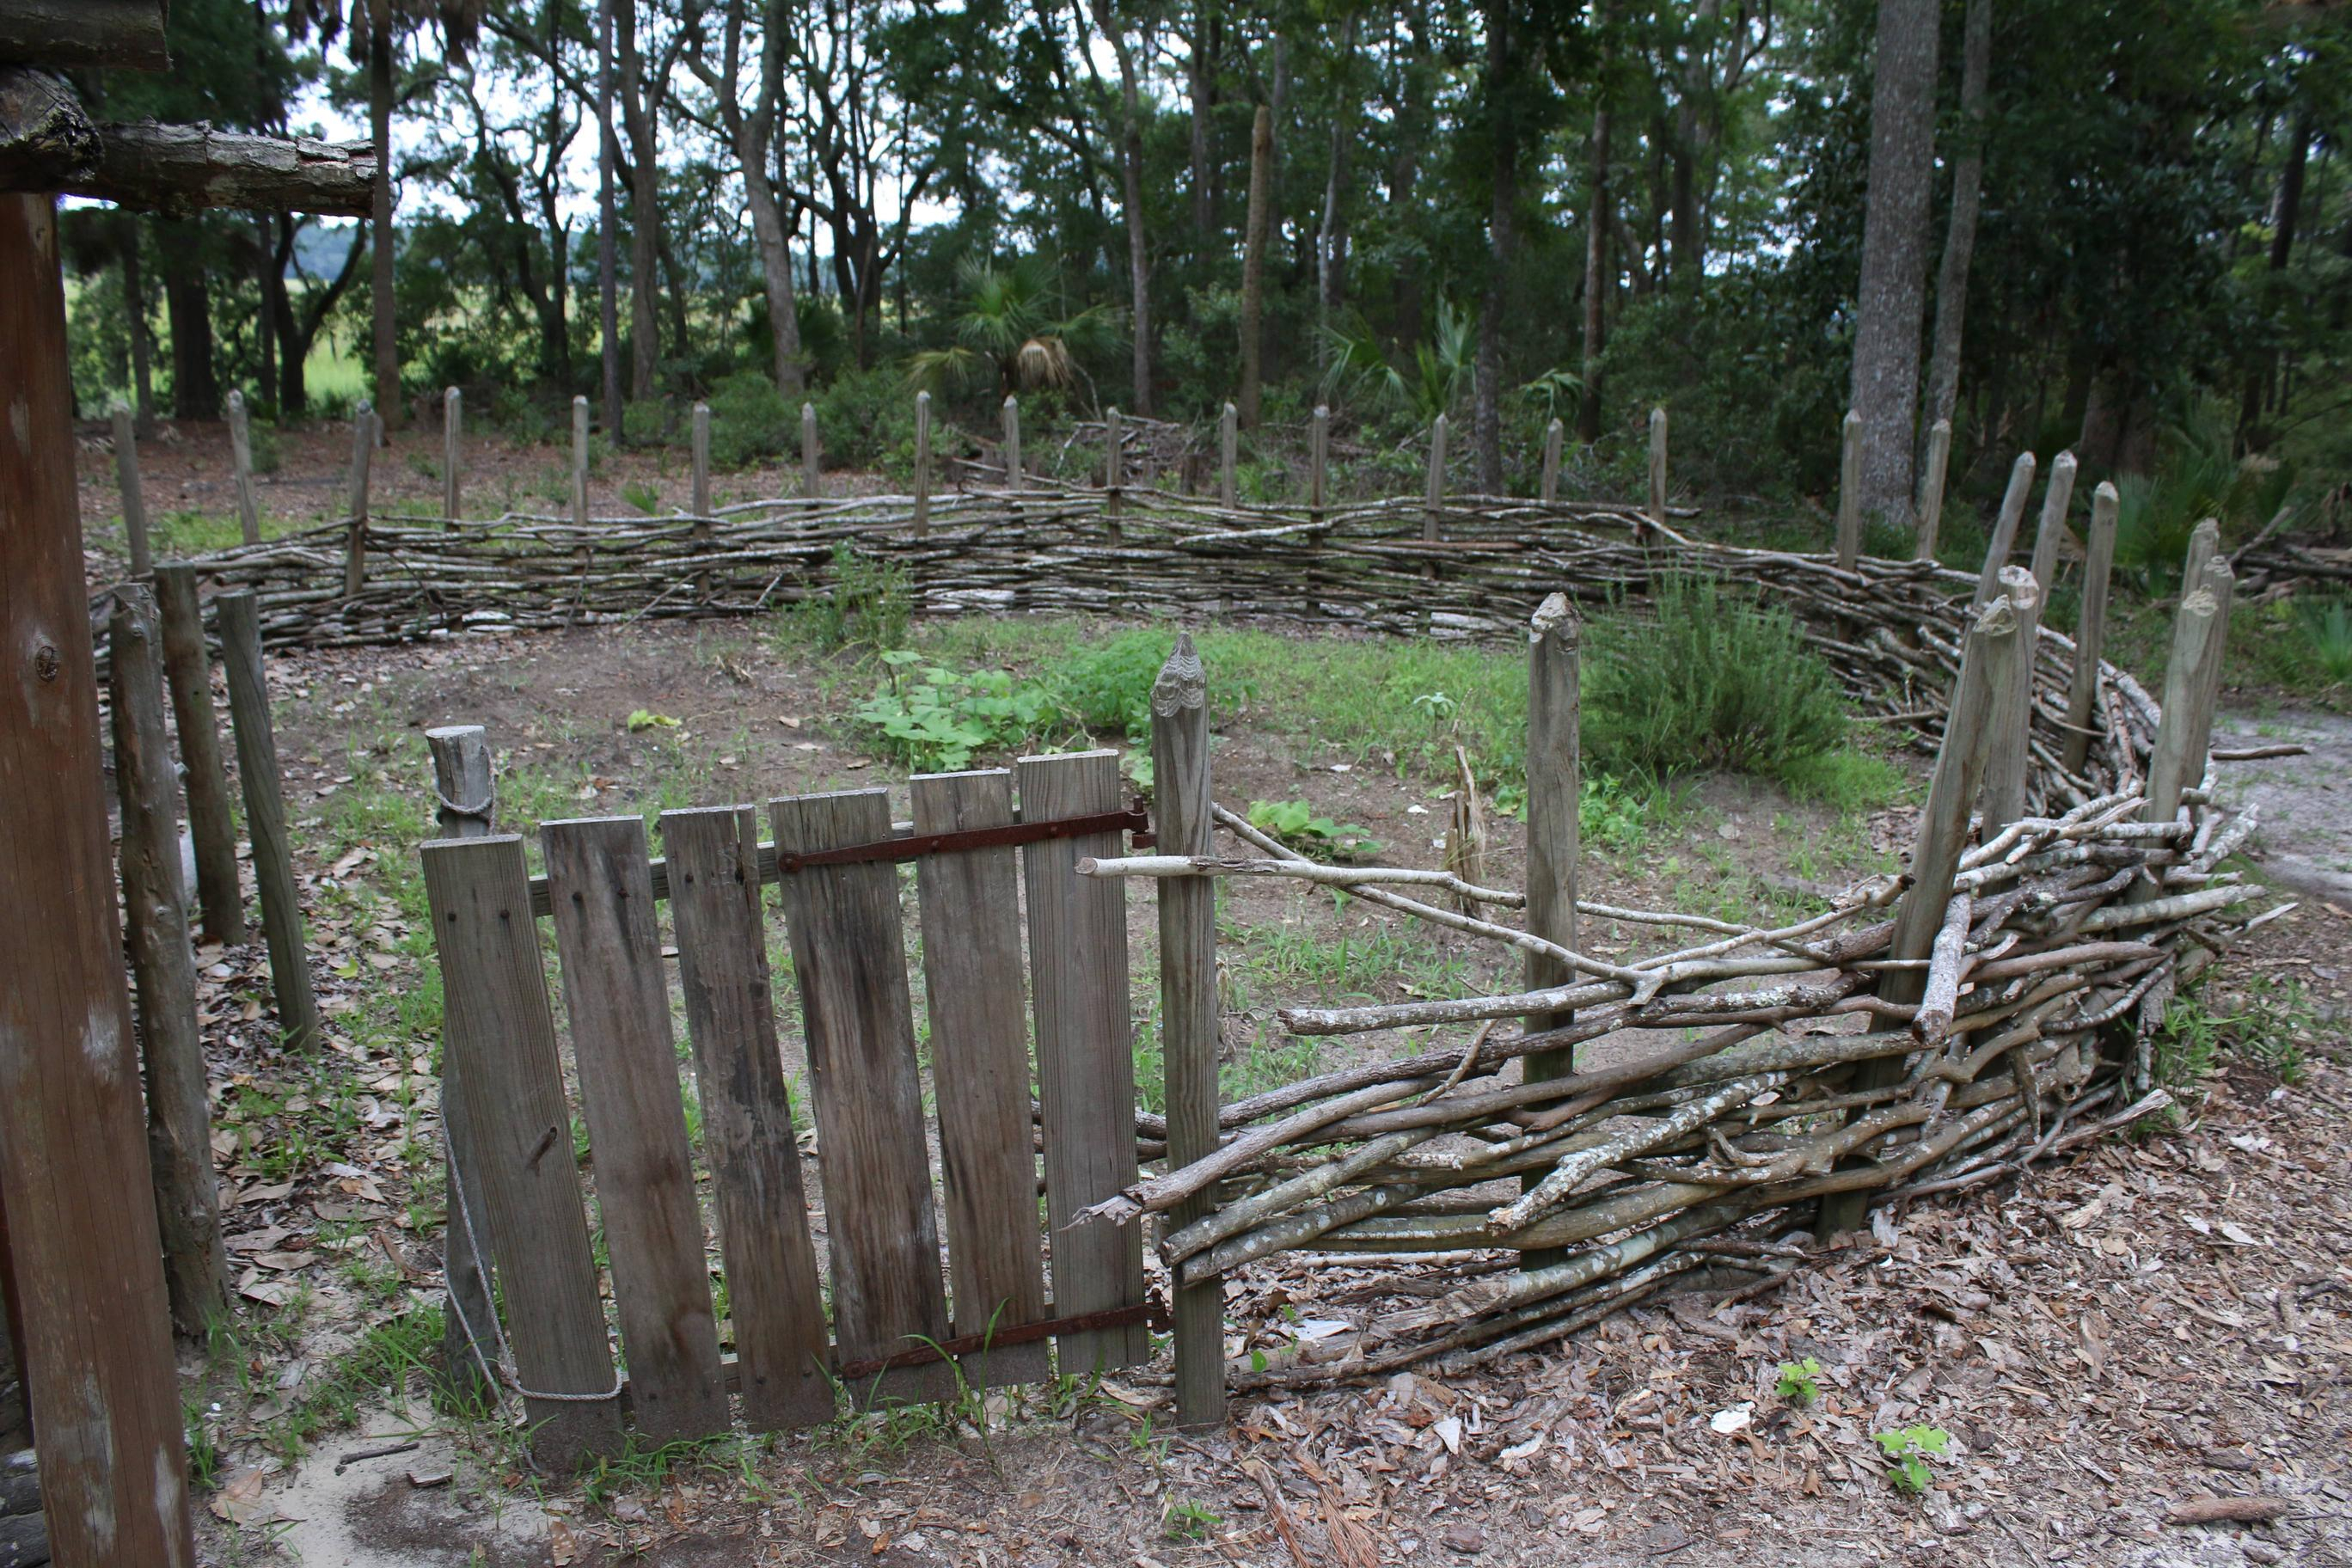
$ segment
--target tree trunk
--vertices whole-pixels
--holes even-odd
[[[1267,238],[1269,187],[1273,146],[1273,121],[1270,108],[1261,103],[1254,120],[1241,309],[1242,383],[1237,412],[1242,426],[1254,429],[1259,422],[1262,400],[1261,375],[1261,347],[1265,251]]]
[[[1924,426],[1951,418],[1956,408],[1967,292],[1978,224],[1988,117],[1986,105],[1991,39],[1991,0],[1969,0],[1965,21],[1963,74],[1960,100],[1963,142],[1954,166],[1954,184],[1947,235],[1937,281],[1933,342]]]
[[[173,410],[174,417],[184,420],[215,420],[221,417],[221,394],[215,374],[207,273],[203,259],[201,229],[188,220],[165,220],[163,229],[164,281],[173,366]]]
[[[1483,293],[1477,346],[1473,430],[1478,486],[1482,493],[1492,496],[1503,493],[1500,423],[1504,321],[1513,249],[1518,128],[1502,91],[1513,64],[1507,11],[1503,4],[1489,4],[1486,13],[1491,157],[1488,274]]]
[[[386,428],[397,428],[404,423],[395,313],[394,208],[390,130],[394,99],[394,40],[387,9],[380,5],[370,6],[372,21],[368,57],[371,135],[379,156],[373,190],[372,298],[375,414]]]
[[[287,310],[283,261],[275,247],[271,215],[258,213],[251,214],[258,303],[255,322],[257,369],[254,383],[257,394],[276,397],[279,323]],[[273,278],[272,262],[278,262]]]
[[[2280,175],[2268,271],[2273,280],[2287,268],[2298,227],[2313,129],[2308,112],[2298,110],[2291,132],[2286,162]],[[2280,354],[2274,347],[2263,347],[2251,356],[2245,371],[2245,384],[2239,422],[2239,440],[2251,450],[2260,451],[2270,444],[2270,435],[2261,425],[2265,401],[2273,397]]]
[[[613,0],[599,0],[597,103],[599,183],[599,288],[600,363],[604,422],[608,433],[616,437],[623,422],[617,299],[617,195],[615,188],[616,135],[613,123],[614,28]]]
[[[1150,258],[1143,199],[1143,146],[1136,60],[1128,40],[1117,28],[1108,0],[1092,0],[1096,25],[1114,50],[1120,76],[1123,116],[1121,160],[1122,165],[1124,221],[1129,245],[1133,323],[1132,367],[1134,412],[1146,417],[1152,414]]]
[[[1206,0],[1195,6],[1194,26],[1187,65],[1190,119],[1189,170],[1192,190],[1192,215],[1195,259],[1206,259],[1215,247],[1216,236],[1210,134],[1210,111],[1213,101],[1215,68],[1213,26]]]
[[[152,375],[152,346],[141,268],[142,219],[135,214],[123,214],[121,220],[122,282],[134,384],[136,432],[143,439],[152,434],[154,418]]]
[[[1874,68],[1871,149],[1851,402],[1864,420],[1862,497],[1864,518],[1908,530],[1912,523],[1916,410],[1932,160],[1939,8],[1935,0],[1880,0]]]
[[[614,0],[616,66],[622,115],[631,144],[630,186],[631,268],[631,399],[643,401],[653,397],[661,349],[657,312],[660,165],[656,118],[658,108],[643,78],[636,0]],[[617,445],[622,432],[614,429],[607,437]]]
[[[1318,323],[1324,335],[1318,357],[1328,356],[1331,318],[1340,306],[1343,286],[1344,223],[1341,214],[1347,193],[1355,129],[1350,100],[1343,93],[1333,117],[1328,170],[1321,219],[1317,237]],[[1344,25],[1341,42],[1341,72],[1354,57],[1358,18],[1351,13]]]
[[[769,311],[772,373],[779,389],[789,398],[798,398],[805,389],[789,239],[769,174],[767,135],[763,127],[755,132],[752,124],[757,116],[746,118],[736,145],[743,174],[747,203],[759,254]]]
[[[1609,101],[1603,96],[1595,110],[1592,132],[1591,188],[1586,225],[1581,348],[1581,376],[1577,423],[1578,439],[1588,446],[1598,442],[1601,430],[1601,362],[1605,305],[1615,286],[1615,268],[1609,241],[1612,219],[1610,172],[1612,120]]]

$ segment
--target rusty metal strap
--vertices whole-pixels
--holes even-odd
[[[836,1367],[836,1375],[846,1381],[867,1377],[891,1371],[928,1364],[951,1357],[981,1353],[995,1349],[1034,1342],[1055,1335],[1144,1324],[1155,1329],[1167,1329],[1171,1321],[1157,1301],[995,1329],[992,1331],[924,1342],[909,1350],[887,1356],[844,1363]]]
[[[935,834],[915,834],[806,853],[776,852],[777,872],[790,873],[814,867],[880,861],[907,861],[929,855],[1018,845],[1109,832],[1129,831],[1136,847],[1149,847],[1154,843],[1149,816],[1139,800],[1129,809]]]

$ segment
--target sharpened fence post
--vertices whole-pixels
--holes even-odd
[[[452,385],[444,391],[444,411],[443,517],[453,522],[459,518],[463,494],[462,455],[463,397],[461,388]]]
[[[801,437],[803,495],[812,501],[822,496],[821,456],[816,412],[812,402],[803,404],[801,421]]]
[[[2179,609],[2165,680],[2162,711],[2149,763],[2143,821],[2166,824],[2176,819],[2183,791],[2199,785],[2206,771],[2214,707],[2217,700],[2235,578],[2225,556],[2209,557],[2195,586],[2185,593]]]
[[[154,573],[162,627],[162,647],[184,781],[203,936],[208,942],[236,946],[247,940],[234,829],[194,566],[184,563],[164,563]]]
[[[1935,560],[1946,489],[1952,431],[1949,419],[1937,419],[1930,429],[1920,493],[1918,525],[1915,543],[1914,559],[1924,561]]]
[[[1318,522],[1328,504],[1328,473],[1329,412],[1328,405],[1318,405],[1313,413],[1310,431],[1308,505],[1311,518]]]
[[[2095,489],[2075,639],[2076,648],[2068,701],[2067,727],[2061,760],[2067,771],[2079,775],[2087,763],[2101,682],[2105,625],[2119,509],[2119,493],[2112,483],[2104,481]]]
[[[1649,422],[1649,446],[1648,463],[1649,501],[1647,516],[1650,524],[1663,531],[1665,526],[1668,488],[1668,414],[1663,406],[1653,408]]]
[[[1861,500],[1863,446],[1863,423],[1857,411],[1849,410],[1841,425],[1840,485],[1835,537],[1835,557],[1840,569],[1852,570],[1859,557],[1862,531]]]
[[[111,405],[110,417],[115,462],[131,576],[145,579],[152,571],[150,544],[137,449],[134,417],[125,402],[117,398]]]
[[[358,595],[364,587],[372,457],[376,438],[375,417],[371,405],[363,401],[355,411],[352,456],[349,478],[347,539],[343,592],[347,597]]]
[[[1540,501],[1546,506],[1556,505],[1564,437],[1564,424],[1559,418],[1554,417],[1547,425],[1543,452],[1539,495]]]
[[[2030,451],[2016,458],[1992,532],[1972,605],[1980,609],[2000,593],[2000,574],[2012,552],[2037,468],[2036,460]]]
[[[2078,463],[2071,451],[2060,453],[2053,463],[2046,487],[2030,570],[2045,597],[2055,577],[2059,547],[2067,531],[2067,519]]]
[[[248,415],[241,391],[232,390],[226,395],[226,416],[231,440],[235,486],[243,541],[247,545],[259,543],[260,536],[257,500],[254,493]]]
[[[259,894],[272,984],[281,1030],[289,1048],[305,1048],[318,1042],[319,1015],[309,968],[298,886],[292,863],[266,679],[257,605],[250,592],[223,595],[215,600],[255,877]]]
[[[1003,448],[1001,454],[1003,468],[1004,489],[1010,492],[1019,492],[1024,487],[1024,473],[1022,456],[1019,406],[1016,395],[1006,395],[1002,408]]]
[[[2017,637],[2021,652],[2009,663],[2006,685],[1994,694],[1982,799],[1982,834],[1988,838],[2025,815],[2040,623],[2046,591],[2032,574],[2011,566],[2002,573],[2004,588],[2017,620]]]
[[[1221,1037],[1216,974],[1215,883],[1210,877],[1168,878],[1158,889],[1163,1059],[1171,1170],[1213,1153],[1219,1145],[1219,1055]],[[1189,633],[1181,633],[1150,692],[1157,835],[1162,853],[1204,856],[1212,852],[1211,759],[1204,671]],[[1223,1279],[1220,1276],[1174,1291],[1174,1349],[1178,1424],[1188,1429],[1220,1425],[1225,1414],[1223,1321]],[[1214,1194],[1205,1191],[1167,1215],[1163,1228],[1170,1233],[1214,1211]]]
[[[1227,510],[1235,510],[1237,503],[1237,413],[1234,404],[1229,401],[1223,405],[1220,416],[1220,505]]]
[[[1529,701],[1527,737],[1528,867],[1526,883],[1527,930],[1531,933],[1571,951],[1577,946],[1576,904],[1580,869],[1580,709],[1579,684],[1580,627],[1571,599],[1554,592],[1539,606],[1528,624]],[[1573,984],[1576,977],[1570,967],[1547,955],[1529,954],[1525,961],[1524,982],[1530,991]],[[1526,1082],[1567,1077],[1574,1070],[1573,1047],[1564,1047],[1527,1056],[1523,1070]],[[1528,1016],[1521,1027],[1531,1033],[1567,1026],[1572,1015],[1558,1010]],[[1549,1251],[1527,1254],[1522,1266],[1538,1268],[1559,1256]]]
[[[710,479],[710,411],[707,403],[698,402],[693,406],[691,416],[691,512],[696,518],[708,521],[712,515],[712,496]]]
[[[926,390],[917,392],[915,402],[915,437],[913,493],[913,531],[918,539],[928,538],[931,484],[931,402],[929,393]]]
[[[590,406],[586,395],[576,395],[572,402],[571,497],[571,516],[575,528],[584,529],[588,521],[588,480],[590,452]]]

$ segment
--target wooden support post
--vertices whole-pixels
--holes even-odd
[[[0,909],[10,911],[6,980],[0,996],[0,1197],[28,1404],[43,1425],[40,1477],[55,1560],[62,1568],[194,1563],[180,1399],[148,1162],[105,806],[95,786],[102,774],[97,689],[76,481],[65,308],[53,195],[0,196],[0,362],[9,366],[11,416],[0,425],[0,795],[11,815],[0,839]]]
[[[1840,484],[1834,541],[1835,560],[1842,570],[1852,570],[1859,557],[1862,540],[1862,509],[1863,423],[1858,411],[1849,410],[1841,424]]]
[[[2204,566],[2217,556],[2219,546],[2219,524],[2217,519],[2206,518],[2194,526],[2184,558],[2181,592],[2184,596],[2203,584]]]
[[[1947,483],[1952,429],[1949,419],[1937,419],[1930,429],[1919,500],[1918,520],[1914,555],[1915,560],[1927,561],[1935,559]]]
[[[2036,461],[2032,452],[2024,452],[2016,458],[1990,537],[1973,604],[1979,609],[1990,603],[2000,593],[2000,574],[2012,552],[2036,470]]]
[[[440,1104],[450,1199],[446,1221],[444,1254],[446,1297],[442,1374],[445,1387],[461,1405],[495,1405],[499,1391],[483,1368],[496,1357],[490,1260],[480,1251],[488,1239],[475,1230],[482,1216],[462,1210],[455,1194],[479,1188],[477,1144],[458,1081],[460,1068],[454,1054],[444,1051]],[[478,724],[429,728],[425,733],[434,770],[437,837],[443,839],[484,837],[495,831],[495,775],[485,728]]]
[[[1542,602],[1528,625],[1529,701],[1527,742],[1528,819],[1527,928],[1529,932],[1570,950],[1577,944],[1576,913],[1580,853],[1580,625],[1570,598],[1554,592]],[[1524,1081],[1536,1082],[1569,1076],[1574,1070],[1573,1047],[1565,1047],[1529,1055],[1523,1065]],[[1530,991],[1574,984],[1573,971],[1554,958],[1530,954],[1525,961],[1524,978]],[[1521,1026],[1529,1032],[1564,1027],[1573,1020],[1570,1012],[1556,1011],[1528,1016]],[[1523,1256],[1522,1267],[1543,1267],[1564,1254],[1541,1249]]]
[[[1544,506],[1556,505],[1564,437],[1564,423],[1555,416],[1547,425],[1543,452],[1539,498]]]
[[[1220,416],[1220,505],[1228,511],[1237,507],[1237,413],[1234,404],[1229,401],[1223,405]]]
[[[247,940],[232,815],[212,692],[210,671],[194,567],[184,563],[165,563],[154,574],[162,626],[162,649],[184,781],[203,937],[206,942],[235,945]]]
[[[1219,1143],[1219,1058],[1221,1036],[1216,973],[1215,884],[1211,878],[1165,879],[1157,889],[1160,966],[1161,1026],[1171,1169],[1213,1153]],[[1207,856],[1212,841],[1211,739],[1202,666],[1189,633],[1181,632],[1152,688],[1150,705],[1157,835],[1163,853]],[[1175,1373],[1180,1426],[1214,1426],[1225,1418],[1222,1277],[1174,1291]],[[1214,1194],[1206,1191],[1165,1215],[1164,1228],[1171,1232],[1214,1211]]]
[[[135,421],[131,409],[119,398],[111,405],[110,418],[117,477],[131,576],[146,578],[152,570],[148,528],[137,452]]]
[[[2119,493],[2112,483],[2104,481],[2095,489],[2077,626],[2074,664],[2069,689],[2067,728],[2062,751],[2062,762],[2068,771],[2079,774],[2087,763],[2101,682],[2105,626],[2119,507]]]
[[[1121,542],[1120,516],[1123,473],[1123,422],[1118,407],[1112,405],[1106,413],[1106,448],[1103,475],[1107,542],[1115,547]]]
[[[710,412],[707,403],[698,401],[693,406],[691,416],[691,515],[698,519],[709,521],[713,515],[710,479]]]
[[[1310,432],[1308,504],[1311,518],[1318,521],[1328,503],[1328,479],[1329,413],[1328,405],[1318,404],[1313,413]]]
[[[121,865],[128,948],[136,991],[147,1108],[148,1150],[172,1320],[181,1335],[198,1339],[226,1305],[226,1268],[212,1157],[205,1066],[196,1016],[195,974],[181,879],[175,778],[165,731],[157,613],[149,589],[136,585],[121,588],[110,624],[110,678],[117,786],[121,810]]]
[[[2045,591],[2032,573],[2009,566],[2002,571],[2002,584],[2017,620],[2017,640],[2022,652],[2009,661],[2006,684],[1994,694],[1981,805],[1983,836],[1990,837],[2025,815],[2039,631]]]
[[[248,416],[241,392],[232,389],[226,396],[226,418],[231,440],[235,486],[243,541],[247,545],[259,542],[260,537],[257,501],[254,493]]]
[[[443,518],[453,521],[460,517],[463,493],[462,450],[463,397],[461,389],[453,385],[445,389],[444,401]]]
[[[2055,578],[2059,548],[2067,530],[2067,519],[2078,464],[2072,451],[2064,451],[2054,458],[2046,487],[2030,570],[2045,598]]]
[[[364,586],[372,458],[378,433],[377,421],[371,404],[362,401],[355,411],[352,464],[350,468],[348,532],[343,591],[346,596],[357,595]]]
[[[1998,594],[1979,610],[1967,637],[1926,806],[1918,826],[1908,868],[1912,881],[1898,907],[1887,956],[1914,963],[1927,959],[1948,914],[1954,876],[1969,837],[1971,810],[1982,785],[1987,734],[1996,694],[2008,683],[2010,666],[2021,653],[2016,616],[2004,594]],[[1853,1190],[1822,1198],[1818,1232],[1824,1237],[1853,1229],[1868,1210],[1869,1193]],[[1883,1000],[1915,1005],[1924,994],[1927,975],[1923,967],[1885,970],[1877,988]],[[1883,1088],[1902,1080],[1906,1060],[1898,1055],[1861,1064],[1853,1079],[1856,1089]]]
[[[302,1048],[317,1043],[319,1017],[309,966],[297,879],[293,868],[269,706],[257,603],[250,592],[221,595],[215,601],[248,835],[280,1027],[289,1047]]]
[[[2182,791],[2199,785],[2206,771],[2212,721],[2220,683],[2235,578],[2225,556],[2210,556],[2197,585],[2184,595],[2179,610],[2165,680],[2162,712],[2150,759],[2143,821],[2171,823],[2178,814]]]
[[[813,403],[804,402],[801,417],[801,441],[803,496],[813,500],[822,496],[821,459],[816,412]]]
[[[571,516],[575,527],[584,528],[588,521],[588,478],[590,449],[590,406],[586,395],[575,395],[572,404],[572,435]]]
[[[918,539],[928,538],[931,486],[931,401],[929,390],[917,392],[915,402],[915,440],[913,493],[913,531]]]
[[[1024,488],[1024,471],[1022,456],[1020,418],[1017,395],[1006,395],[1002,408],[1003,448],[1001,454],[1004,473],[1003,488],[1010,492],[1018,492]]]
[[[1442,533],[1441,510],[1446,491],[1446,475],[1449,421],[1441,412],[1432,423],[1426,482],[1423,540],[1429,542],[1440,540]]]
[[[1653,409],[1650,416],[1648,465],[1649,501],[1647,518],[1651,524],[1663,530],[1666,523],[1668,484],[1668,414],[1662,405]]]

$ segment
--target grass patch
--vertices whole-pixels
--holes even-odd
[[[2234,1060],[2288,1085],[2299,1081],[2304,1072],[2307,1044],[2317,1037],[2317,1015],[2300,982],[2256,973],[2239,984],[2200,984],[2188,986],[2174,997],[2153,1040],[2153,1067],[2156,1080],[2168,1089],[2187,1090]]]

